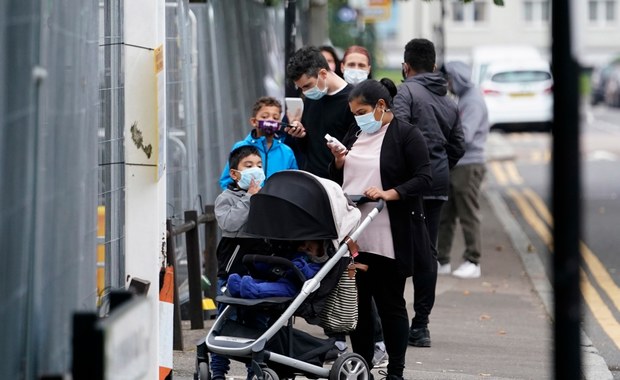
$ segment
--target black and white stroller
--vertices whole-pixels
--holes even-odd
[[[277,380],[281,378],[293,378],[298,375],[314,378],[369,380],[370,372],[367,363],[359,354],[347,353],[338,357],[331,367],[323,367],[324,356],[334,344],[334,339],[316,337],[293,327],[293,316],[303,317],[308,323],[321,325],[321,311],[329,294],[335,289],[351,261],[348,243],[352,244],[384,206],[382,200],[360,224],[361,213],[344,193],[338,184],[303,171],[282,171],[271,176],[259,193],[252,195],[247,232],[274,242],[275,248],[279,243],[306,240],[322,240],[332,249],[327,250],[329,258],[314,277],[306,280],[299,271],[300,292],[294,297],[278,297],[251,299],[220,296],[215,299],[227,306],[215,321],[204,342],[198,345],[195,379],[210,380],[208,352],[224,355],[231,359],[251,364],[254,379]],[[278,249],[263,255],[249,255],[242,259],[251,272],[255,265],[266,263],[273,266],[275,273],[294,267],[289,260],[277,256]],[[230,315],[238,315],[248,310],[257,310],[261,313],[268,313],[270,322],[266,328],[256,328],[245,325]]]

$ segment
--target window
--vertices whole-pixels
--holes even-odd
[[[548,23],[550,19],[550,0],[526,0],[523,2],[524,8],[524,19],[526,23],[531,24],[539,24]]]
[[[468,3],[464,3],[460,0],[452,0],[450,6],[451,14],[451,18],[454,23],[472,26],[487,21],[487,5],[486,1],[480,0],[475,0]]]
[[[617,0],[588,0],[588,21],[592,24],[603,25],[610,24],[616,21],[617,17],[616,14],[617,4],[616,6]]]
[[[503,72],[493,75],[491,79],[492,81],[500,83],[528,83],[546,81],[551,79],[551,76],[549,72],[542,71],[528,70],[524,70],[520,71],[511,71]]]

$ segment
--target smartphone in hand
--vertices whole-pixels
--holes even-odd
[[[303,113],[304,105],[302,99],[297,97],[286,97],[285,99],[286,113],[289,123],[300,120]]]

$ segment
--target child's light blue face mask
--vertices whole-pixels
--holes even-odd
[[[261,185],[265,179],[265,174],[262,168],[258,167],[252,167],[239,171],[241,177],[237,183],[240,188],[246,190],[249,188],[253,179],[255,184]]]

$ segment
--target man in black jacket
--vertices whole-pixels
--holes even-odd
[[[295,151],[300,169],[305,170],[324,178],[328,178],[328,166],[332,158],[324,137],[326,133],[340,141],[349,128],[354,122],[354,118],[349,108],[348,99],[349,93],[353,87],[329,69],[327,62],[318,48],[310,46],[299,49],[291,58],[287,65],[287,78],[292,81],[304,93],[304,110],[300,122],[293,121],[292,127],[286,131],[296,139],[291,144]]]
[[[448,89],[447,82],[441,74],[435,71],[435,50],[432,42],[425,39],[413,39],[405,45],[403,71],[404,83],[400,86],[394,100],[394,113],[396,117],[419,127],[426,140],[429,151],[433,181],[432,189],[424,197],[424,211],[434,259],[415,257],[413,278],[414,290],[414,314],[409,335],[409,345],[421,347],[430,347],[431,343],[428,327],[428,318],[434,304],[437,275],[437,237],[441,208],[448,198],[449,182],[449,171],[465,153],[464,136],[456,103],[446,96]]]

